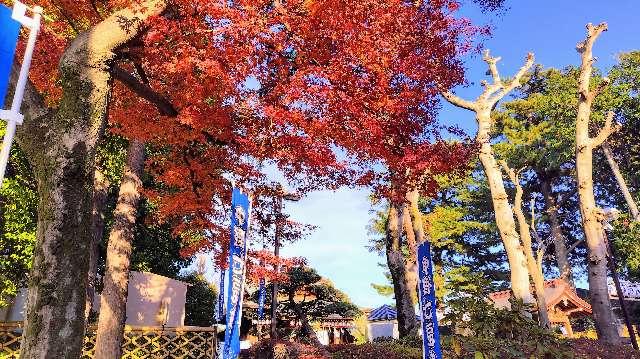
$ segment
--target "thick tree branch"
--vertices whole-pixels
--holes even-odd
[[[520,170],[516,171],[509,167],[506,161],[500,159],[499,163],[516,187],[520,186],[519,181],[520,174],[523,170],[524,168],[518,169]]]
[[[491,50],[487,49],[483,52],[483,60],[487,63],[489,67],[489,71],[493,79],[494,84],[497,85],[502,86],[502,81],[499,74],[497,67],[497,62],[501,61],[501,57],[491,57],[490,55],[490,51]]]
[[[114,66],[111,72],[114,78],[122,83],[139,96],[156,106],[160,114],[167,116],[174,117],[178,116],[178,112],[171,102],[156,92],[149,86],[143,83],[126,71]]]
[[[608,28],[607,23],[604,22],[596,26],[591,23],[587,24],[587,38],[581,42],[576,46],[576,50],[581,54],[581,63],[579,83],[579,93],[583,99],[591,99],[590,94],[589,87],[591,76],[594,59],[592,53],[593,46],[598,36]]]
[[[600,94],[603,92],[606,87],[610,84],[610,80],[608,77],[604,77],[600,83],[589,93],[589,99],[592,101]]]
[[[592,51],[593,45],[601,33],[608,30],[608,26],[606,21],[595,26],[591,23],[586,24],[587,32],[587,38],[576,45],[576,50],[580,53],[589,53]]]
[[[601,145],[605,141],[607,140],[610,135],[616,132],[620,129],[620,125],[616,123],[614,125],[614,113],[611,111],[609,111],[606,117],[605,124],[596,137],[591,139],[591,145],[593,149]]]
[[[139,32],[145,21],[154,16],[159,15],[163,12],[167,4],[167,0],[146,0],[134,7],[130,8],[125,8],[116,12],[95,26],[90,30],[79,35],[66,50],[61,60],[62,67],[68,66],[72,67],[80,61],[89,64],[98,68],[105,66],[108,61],[114,57],[114,50],[134,38]]]
[[[607,142],[605,141],[601,146],[603,152],[615,177],[618,184],[628,206],[634,221],[640,221],[640,212],[636,203],[627,185],[625,180],[615,159],[612,151]]]
[[[528,53],[525,64],[519,70],[511,81],[507,85],[502,81],[497,66],[497,62],[500,61],[501,57],[491,57],[488,49],[483,53],[483,60],[488,64],[489,68],[488,73],[492,76],[493,84],[486,81],[481,82],[485,89],[479,97],[474,102],[465,100],[449,92],[442,92],[442,96],[449,102],[455,106],[477,112],[481,109],[494,109],[499,100],[521,84],[522,78],[534,63],[534,57],[533,53]]]
[[[514,78],[510,81],[508,85],[504,86],[502,90],[497,94],[491,98],[492,103],[496,103],[506,95],[517,87],[521,85],[521,79],[525,74],[532,66],[535,60],[534,54],[530,52],[527,55],[525,63],[518,71],[514,76]]]
[[[470,101],[465,100],[459,97],[448,91],[444,92],[442,92],[442,96],[449,102],[454,105],[471,111],[476,111],[476,104]]]

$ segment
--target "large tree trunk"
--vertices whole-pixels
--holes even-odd
[[[110,233],[107,250],[106,269],[104,280],[104,288],[102,292],[95,353],[95,358],[100,359],[120,358],[122,354],[122,344],[126,314],[126,305],[130,268],[130,259],[135,231],[136,214],[142,185],[141,178],[144,165],[144,143],[136,140],[131,140],[128,150],[128,156],[124,171],[117,204],[114,213],[114,223]]]
[[[85,316],[88,320],[89,315],[94,311],[93,307],[95,299],[95,288],[97,277],[99,253],[99,244],[102,240],[105,225],[104,218],[104,212],[108,196],[109,182],[100,168],[96,168],[94,178],[94,190],[92,206],[92,233],[91,242],[89,248],[89,262],[86,305]]]
[[[598,208],[595,201],[593,183],[593,149],[605,141],[610,133],[613,119],[612,113],[607,119],[606,125],[596,138],[591,138],[589,132],[589,125],[591,114],[591,105],[601,88],[590,90],[590,83],[593,63],[592,48],[594,41],[602,31],[606,30],[606,23],[595,27],[589,24],[587,40],[577,46],[582,58],[579,81],[579,99],[576,123],[576,166],[577,184],[583,228],[588,250],[588,275],[591,304],[599,340],[608,343],[616,343],[620,341],[617,329],[616,321],[609,298],[607,283],[607,252],[602,223],[602,209]]]
[[[549,180],[543,179],[541,182],[541,189],[545,200],[546,212],[549,218],[549,223],[552,239],[554,244],[555,256],[558,269],[560,274],[560,278],[566,280],[574,288],[574,284],[572,270],[568,257],[568,251],[559,218],[558,206],[550,184]]]
[[[583,228],[588,248],[588,269],[589,291],[594,318],[599,340],[610,343],[617,343],[619,339],[617,328],[616,319],[613,313],[609,297],[607,282],[607,261],[605,240],[603,234],[603,228],[599,216],[600,210],[596,205],[593,191],[592,172],[592,150],[590,145],[584,145],[584,139],[588,134],[588,123],[583,130],[579,118],[577,134],[576,166],[577,172],[578,189]]]
[[[402,337],[417,335],[418,327],[418,323],[415,316],[415,312],[411,295],[410,284],[407,280],[404,256],[402,252],[400,237],[401,235],[401,230],[399,214],[403,212],[402,207],[399,211],[397,204],[390,203],[389,206],[386,230],[386,252],[387,262],[392,278],[394,288],[399,334]]]
[[[602,149],[624,197],[634,221],[640,221],[640,212],[637,205],[634,200],[614,157],[609,145],[606,142],[602,144]]]
[[[95,148],[103,127],[103,114],[106,109],[109,75],[97,69],[94,60],[88,57],[90,40],[82,35],[65,55],[61,62],[62,82],[64,94],[56,114],[20,128],[19,136],[22,147],[28,152],[37,179],[39,199],[37,233],[33,264],[29,282],[25,326],[21,350],[21,358],[78,358],[83,345],[86,291],[91,220],[91,206],[94,169]]]
[[[490,142],[490,132],[491,126],[490,109],[485,109],[477,113],[477,119],[479,126],[477,141],[481,146],[479,157],[485,172],[491,193],[496,222],[508,258],[512,290],[515,298],[520,299],[525,303],[533,303],[534,299],[530,291],[529,272],[526,259],[515,224],[514,215],[505,190],[502,172],[493,154]]]
[[[79,358],[83,346],[89,245],[91,241],[91,218],[95,152],[96,145],[103,132],[110,78],[109,66],[114,57],[113,51],[137,35],[143,22],[150,16],[159,14],[166,4],[161,0],[149,0],[134,9],[123,9],[79,36],[69,46],[60,62],[63,96],[55,113],[46,107],[42,99],[31,84],[27,85],[22,110],[25,115],[24,123],[18,130],[18,142],[28,155],[37,179],[39,196],[37,238],[29,284],[23,338],[21,346],[21,358]],[[18,66],[13,66],[11,84],[17,80]]]
[[[419,209],[419,191],[415,188],[407,192],[406,198],[409,205],[409,211],[410,219],[412,224],[412,228],[414,240],[413,244],[412,244],[414,248],[412,250],[415,252],[418,245],[422,244],[425,240],[425,234],[424,230],[422,214]]]

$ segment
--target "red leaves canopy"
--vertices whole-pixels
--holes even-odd
[[[470,48],[472,36],[479,30],[454,16],[459,4],[454,0],[408,1],[404,0],[243,0],[232,1],[172,0],[161,15],[151,19],[134,40],[118,48],[115,67],[123,69],[148,86],[175,109],[178,116],[161,116],[154,105],[144,100],[120,82],[114,83],[109,120],[117,133],[143,139],[155,149],[146,169],[162,184],[146,194],[159,204],[160,219],[175,221],[176,232],[186,237],[219,241],[226,236],[227,205],[230,201],[230,178],[253,189],[265,185],[264,166],[276,166],[299,191],[353,184],[383,187],[391,182],[431,184],[430,175],[450,171],[465,163],[468,148],[439,140],[440,127],[436,125],[437,93],[463,81],[463,70],[457,55]],[[30,78],[54,108],[61,94],[56,63],[67,45],[79,34],[123,7],[132,6],[142,1],[120,0],[39,0],[47,16]]]

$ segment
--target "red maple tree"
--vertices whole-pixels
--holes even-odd
[[[162,191],[150,190],[145,193],[159,203],[160,219],[174,219],[176,235],[207,229],[214,238],[223,238],[226,213],[224,206],[214,206],[210,203],[229,203],[229,177],[251,188],[266,180],[260,168],[266,164],[275,165],[299,191],[353,184],[386,184],[390,173],[404,176],[406,167],[416,177],[425,172],[439,173],[460,162],[465,150],[460,146],[437,142],[440,129],[434,125],[439,90],[461,83],[463,76],[459,55],[471,47],[470,38],[481,30],[454,16],[460,3],[450,0],[421,2],[373,0],[363,2],[343,1],[268,1],[209,2],[205,1],[172,1],[160,15],[151,17],[137,36],[119,48],[112,70],[117,81],[112,94],[109,117],[113,130],[129,138],[136,137],[166,150],[148,160],[148,170],[163,184]],[[131,5],[130,1],[87,1],[40,1],[50,22],[46,21],[30,78],[54,107],[60,96],[58,60],[71,39],[117,10]],[[374,169],[381,163],[387,168],[382,171]],[[150,85],[140,90],[141,80]]]
[[[344,184],[373,186],[383,194],[393,182],[401,185],[419,180],[432,187],[431,174],[453,170],[463,162],[468,149],[461,145],[444,143],[439,137],[441,129],[435,122],[438,92],[462,82],[463,71],[458,55],[472,47],[471,39],[482,30],[455,16],[459,3],[454,0],[409,1],[405,0],[239,0],[234,2],[195,0],[112,0],[46,0],[37,2],[45,9],[45,21],[31,74],[31,82],[45,98],[48,107],[54,109],[65,99],[65,73],[57,69],[61,58],[79,39],[90,44],[96,29],[118,26],[122,40],[87,55],[103,67],[90,69],[114,79],[109,102],[110,127],[129,138],[140,139],[159,150],[147,162],[147,170],[162,185],[145,193],[158,204],[159,219],[173,222],[175,233],[189,243],[195,240],[224,241],[231,189],[230,178],[250,189],[266,185],[265,166],[276,167],[293,187],[302,193],[319,188],[335,188]],[[61,217],[62,224],[72,219]]]

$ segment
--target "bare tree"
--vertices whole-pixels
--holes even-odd
[[[529,273],[526,257],[522,249],[514,218],[514,214],[508,200],[501,171],[492,150],[491,141],[491,132],[494,122],[491,116],[491,112],[495,107],[500,99],[519,86],[522,78],[532,65],[534,61],[534,55],[529,53],[524,64],[510,81],[503,81],[497,69],[497,62],[501,59],[492,57],[487,49],[484,54],[483,59],[488,65],[493,82],[482,81],[484,92],[473,102],[464,100],[450,92],[444,92],[443,97],[454,105],[474,112],[478,127],[476,139],[480,146],[479,157],[486,175],[491,193],[496,222],[507,255],[511,273],[511,286],[515,297],[522,300],[526,303],[534,303],[529,284]]]
[[[542,269],[542,261],[543,255],[540,253],[534,256],[531,233],[532,229],[527,222],[526,218],[522,209],[523,201],[523,190],[520,181],[520,176],[521,170],[517,171],[511,169],[505,161],[500,162],[516,189],[514,201],[514,210],[519,226],[519,232],[522,243],[522,247],[526,257],[528,269],[533,280],[538,312],[539,322],[540,326],[546,329],[550,329],[550,323],[546,300],[544,284],[544,277]]]
[[[593,150],[602,144],[618,128],[614,124],[612,111],[607,114],[605,124],[595,137],[591,137],[589,132],[592,104],[597,95],[608,85],[608,78],[601,82],[597,87],[590,89],[590,82],[593,69],[594,58],[592,52],[593,44],[602,32],[607,30],[607,23],[602,23],[594,27],[591,23],[587,25],[587,38],[576,46],[581,56],[581,61],[578,92],[579,98],[576,122],[576,174],[582,221],[588,252],[588,270],[589,290],[592,308],[599,340],[609,343],[616,343],[620,340],[617,329],[616,321],[610,302],[607,284],[607,249],[602,225],[603,211],[596,205],[593,184]]]

